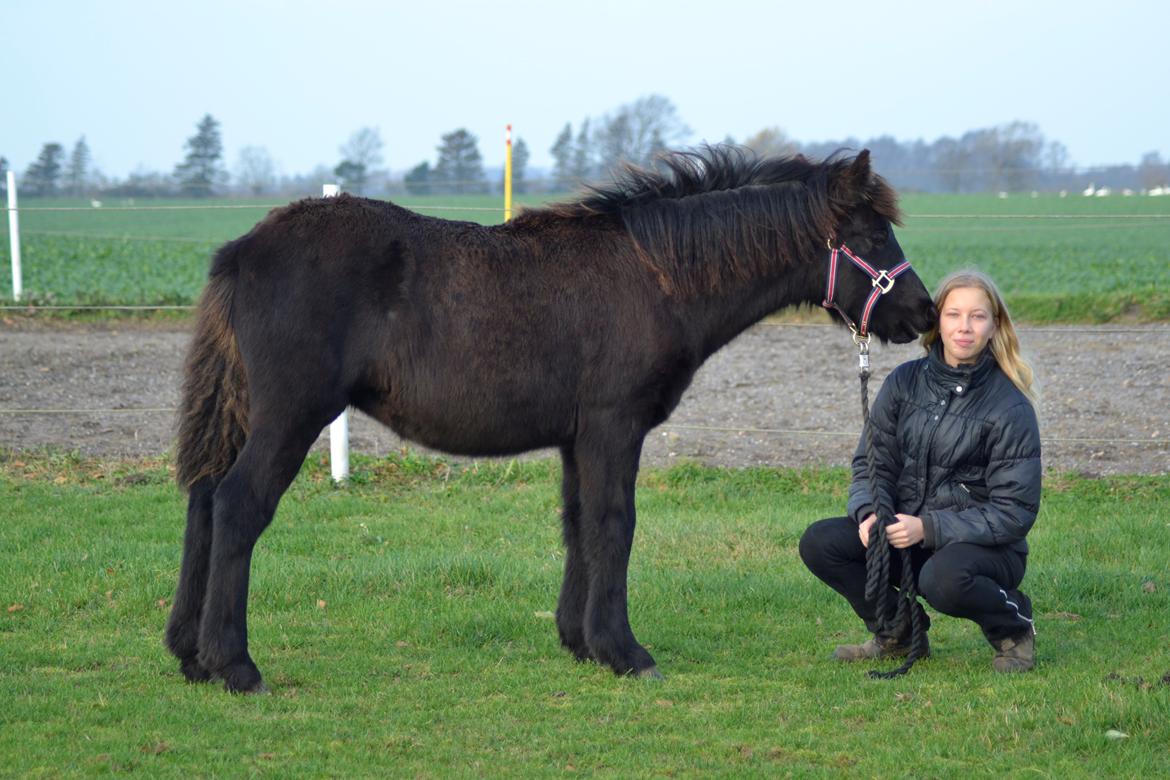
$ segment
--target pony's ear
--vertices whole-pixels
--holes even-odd
[[[849,176],[856,182],[859,187],[864,187],[869,181],[871,173],[870,151],[864,148],[855,158],[849,170]]]
[[[847,206],[851,206],[860,202],[865,198],[871,176],[870,150],[864,148],[845,169],[841,170],[833,184],[832,198],[836,201]]]

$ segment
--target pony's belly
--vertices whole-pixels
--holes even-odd
[[[565,417],[530,405],[504,408],[497,404],[465,404],[440,402],[412,408],[385,400],[377,404],[358,404],[358,408],[386,425],[399,436],[430,448],[456,455],[477,456],[493,456],[517,454],[531,450],[561,445],[571,437],[571,431],[562,421]]]

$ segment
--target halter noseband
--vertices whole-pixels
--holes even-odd
[[[875,268],[854,253],[843,243],[838,247],[832,247],[832,238],[826,242],[831,252],[829,262],[829,270],[826,297],[822,304],[823,308],[836,310],[855,334],[855,341],[859,338],[868,340],[868,326],[871,315],[878,299],[893,289],[896,278],[911,268],[910,262],[906,260],[889,270]],[[873,288],[864,306],[859,326],[855,325],[844,309],[835,302],[835,294],[838,258],[842,253],[858,268],[870,277]]]

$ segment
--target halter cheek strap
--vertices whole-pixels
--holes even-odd
[[[876,269],[854,253],[843,243],[838,247],[832,247],[830,242],[831,249],[826,297],[822,304],[824,308],[836,310],[849,325],[854,330],[863,338],[867,337],[870,317],[878,299],[893,289],[896,278],[911,268],[910,262],[906,260],[891,269]],[[852,320],[835,301],[835,293],[838,259],[843,253],[854,265],[869,276],[873,288],[864,306],[859,326],[855,326]]]

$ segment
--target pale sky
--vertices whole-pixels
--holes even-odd
[[[659,0],[374,2],[370,0],[204,0],[186,3],[157,0],[0,0],[0,154],[21,174],[47,141],[60,142],[67,151],[84,134],[98,170],[119,179],[138,169],[171,173],[199,119],[207,112],[220,121],[227,168],[234,172],[241,147],[264,146],[285,176],[340,162],[339,148],[358,128],[376,127],[384,142],[384,166],[398,173],[435,156],[440,135],[463,126],[478,136],[485,166],[502,164],[504,125],[511,123],[530,148],[532,166],[550,165],[549,149],[564,124],[602,115],[653,92],[670,98],[693,133],[688,143],[745,138],[771,125],[804,142],[891,135],[902,141],[936,138],[1017,120],[1035,122],[1047,138],[1066,144],[1072,165],[1137,163],[1145,151],[1170,157],[1170,4],[1164,0],[964,2],[780,2]]]

